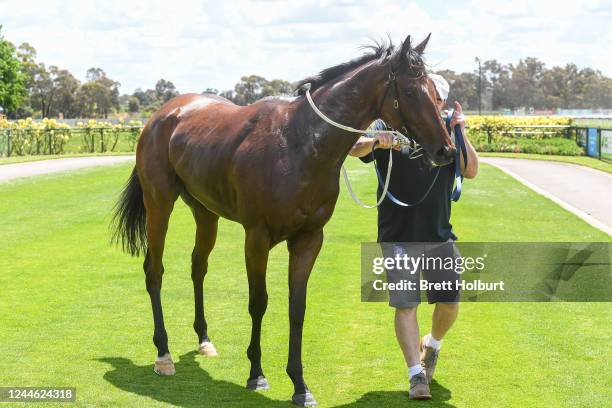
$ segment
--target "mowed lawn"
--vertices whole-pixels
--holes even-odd
[[[287,298],[287,250],[280,244],[271,253],[268,271],[269,304],[263,327],[263,367],[272,389],[257,394],[243,389],[250,366],[245,353],[250,333],[250,319],[247,309],[247,283],[243,259],[243,231],[240,225],[222,220],[205,284],[205,301],[209,332],[221,356],[207,359],[195,353],[197,341],[193,328],[193,296],[190,275],[190,257],[195,229],[191,214],[180,200],[172,216],[166,248],[162,298],[171,351],[178,371],[174,377],[157,377],[153,372],[152,317],[140,259],[131,258],[109,245],[108,224],[111,208],[131,170],[131,165],[120,165],[0,184],[0,386],[76,386],[78,406],[153,406],[166,404],[189,407],[237,406],[242,407],[288,407],[293,388],[285,372],[288,339]],[[445,341],[432,389],[433,401],[418,403],[407,400],[408,376],[393,334],[393,311],[384,303],[360,303],[360,242],[375,240],[376,211],[362,209],[352,202],[343,188],[335,213],[325,231],[326,241],[311,277],[304,335],[304,375],[320,406],[365,407],[486,407],[609,407],[612,372],[609,366],[612,308],[608,303],[495,303],[461,304],[459,320]],[[462,241],[611,241],[609,237],[495,169],[483,164],[478,179],[467,182],[461,201],[453,207],[453,224]],[[371,168],[349,158],[350,173],[360,196],[374,200],[375,177]],[[432,306],[422,305],[419,313],[422,330],[428,330]]]

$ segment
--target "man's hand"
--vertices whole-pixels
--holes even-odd
[[[398,145],[394,146],[394,140],[392,135],[388,133],[377,133],[374,137],[375,148],[389,149],[392,148],[399,150],[402,148]]]
[[[465,135],[465,125],[466,127],[465,117],[462,112],[462,108],[459,102],[455,101],[454,104],[454,111],[453,116],[452,116],[450,125],[451,129],[454,129],[456,125],[459,125],[463,134]]]
[[[462,112],[462,106],[455,100],[454,105],[455,110],[451,119],[451,130],[457,125],[459,125],[464,136],[468,161],[467,168],[465,165],[463,158],[463,152],[461,152],[460,161],[461,171],[464,177],[468,178],[472,178],[476,177],[478,170],[478,156],[474,148],[469,140],[465,131],[466,122],[465,117]]]

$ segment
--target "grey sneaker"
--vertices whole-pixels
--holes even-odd
[[[412,400],[426,400],[431,399],[431,395],[429,386],[424,371],[410,378],[410,383],[409,398]]]
[[[435,370],[439,354],[440,351],[433,348],[425,346],[424,342],[422,340],[421,345],[421,353],[420,357],[421,359],[421,363],[426,373],[426,377],[428,385],[430,383],[433,377]]]

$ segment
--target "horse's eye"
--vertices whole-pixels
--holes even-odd
[[[411,97],[415,95],[415,89],[411,87],[409,88],[405,88],[404,87],[403,92],[406,97]]]

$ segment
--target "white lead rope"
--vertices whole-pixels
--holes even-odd
[[[362,202],[356,195],[351,186],[346,169],[343,164],[341,168],[344,180],[348,190],[350,194],[354,201],[362,207],[368,209],[377,208],[382,202],[385,198],[387,194],[390,180],[391,170],[393,161],[392,158],[392,151],[390,148],[389,159],[387,172],[385,182],[382,193],[379,199],[376,204],[372,205],[368,205]]]
[[[355,202],[362,207],[368,209],[377,208],[386,197],[390,181],[391,171],[393,162],[392,157],[392,149],[389,149],[389,158],[387,172],[382,194],[376,204],[372,205],[368,205],[364,203],[358,198],[353,190],[346,170],[343,164],[341,168],[347,189]],[[354,128],[337,123],[328,117],[319,110],[312,99],[309,91],[310,87],[310,84],[306,84],[305,88],[306,90],[305,95],[312,109],[322,120],[335,127],[350,132],[362,134],[370,134],[370,132]],[[393,134],[395,143],[402,145],[411,145],[409,139],[401,133],[394,130],[380,130],[375,133],[382,133]]]

